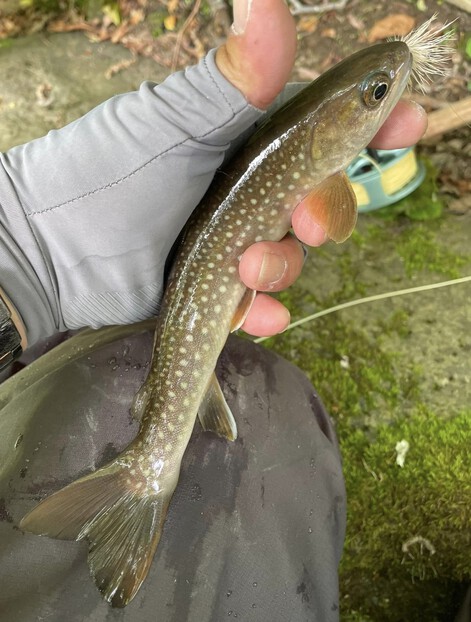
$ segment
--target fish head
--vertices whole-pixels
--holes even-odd
[[[401,41],[393,41],[363,49],[336,65],[308,87],[317,103],[304,120],[310,125],[311,137],[308,148],[308,156],[314,169],[325,174],[332,174],[345,168],[371,140],[377,132],[399,100],[409,80],[412,66],[412,55],[407,45]]]

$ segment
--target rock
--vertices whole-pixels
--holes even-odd
[[[123,47],[107,42],[93,43],[83,33],[43,34],[10,40],[10,45],[0,48],[0,74],[2,78],[2,87],[0,99],[0,151],[43,135],[51,129],[61,127],[79,117],[98,104],[114,95],[136,89],[143,80],[162,81],[169,73],[168,69],[147,58],[137,57],[133,63],[125,62],[133,60],[133,55]],[[118,67],[118,71],[108,78],[113,67]]]

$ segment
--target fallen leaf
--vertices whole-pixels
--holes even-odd
[[[321,36],[323,37],[335,39],[337,35],[337,31],[333,28],[326,28],[321,32]]]
[[[319,17],[312,15],[310,16],[305,16],[300,18],[297,25],[297,31],[304,33],[312,33],[316,31],[319,21]]]
[[[105,78],[108,80],[118,73],[129,68],[129,67],[137,62],[135,56],[134,58],[123,60],[119,62],[114,64],[107,69],[105,73]]]
[[[370,31],[368,37],[368,41],[371,43],[393,36],[402,36],[408,34],[415,25],[415,19],[411,16],[403,14],[392,14],[376,22]]]
[[[175,13],[178,11],[179,5],[179,0],[169,0],[167,7],[168,12],[171,14]]]
[[[174,31],[176,27],[177,21],[177,19],[175,15],[169,15],[164,18],[164,23],[163,21],[166,30],[169,31]]]

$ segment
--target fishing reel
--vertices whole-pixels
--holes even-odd
[[[346,171],[351,183],[357,199],[359,213],[372,211],[394,203],[413,192],[422,182],[425,176],[425,165],[417,159],[414,148],[410,148],[387,150],[365,149],[360,154],[349,166]]]

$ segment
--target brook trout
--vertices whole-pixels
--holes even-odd
[[[137,438],[112,462],[45,499],[20,522],[23,530],[52,537],[89,540],[89,566],[99,589],[111,606],[124,607],[134,597],[146,576],[160,539],[167,509],[178,480],[181,461],[198,413],[203,427],[232,440],[236,438],[236,425],[214,374],[215,365],[229,333],[242,325],[255,295],[242,284],[238,275],[238,259],[248,246],[259,240],[280,240],[289,231],[293,209],[304,199],[329,236],[339,243],[351,234],[356,220],[356,199],[343,170],[370,141],[399,99],[409,79],[413,58],[407,43],[394,41],[364,49],[332,68],[298,94],[259,128],[239,155],[216,178],[190,221],[171,274],[157,321],[154,354],[149,374],[135,401],[135,410],[142,420]]]

